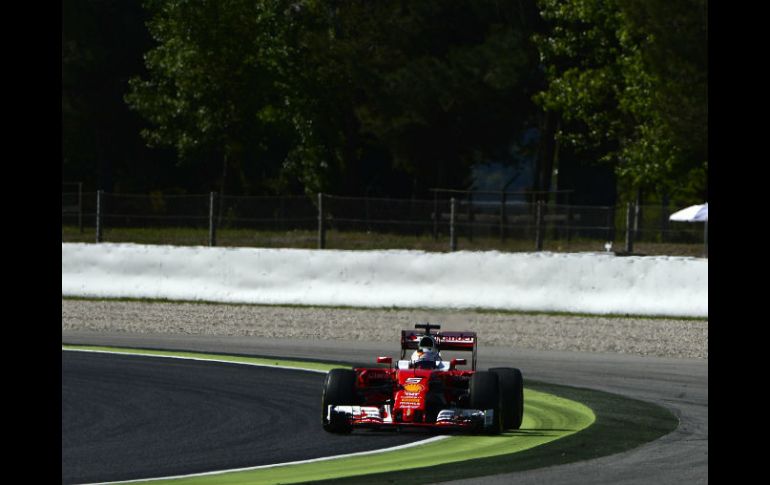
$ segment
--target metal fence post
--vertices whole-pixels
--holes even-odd
[[[434,199],[433,222],[433,237],[434,241],[438,241],[438,228],[440,216],[439,211],[438,196],[438,192],[434,192]]]
[[[543,223],[544,216],[543,211],[543,200],[538,200],[536,204],[536,251],[542,251],[543,247],[544,232]]]
[[[473,193],[469,191],[467,201],[468,206],[467,213],[467,236],[469,241],[473,241],[474,225],[473,200]]]
[[[642,218],[642,207],[640,202],[634,203],[634,213],[633,226],[634,226],[633,230],[634,234],[633,237],[634,241],[637,240],[641,240],[640,229],[640,222]]]
[[[457,243],[455,227],[456,213],[456,199],[451,197],[450,202],[450,226],[449,230],[450,236],[450,251],[455,252],[457,249]]]
[[[662,203],[664,204],[660,213],[661,217],[661,236],[660,241],[664,243],[667,242],[670,223],[669,220],[669,199],[668,194],[664,191]]]
[[[103,230],[102,225],[103,213],[102,215],[103,207],[103,190],[97,190],[96,213],[96,243],[101,243],[103,240]]]
[[[78,182],[78,223],[79,231],[81,234],[84,232],[83,223],[83,215],[82,192],[82,182]]]
[[[326,243],[326,238],[325,217],[323,205],[323,194],[319,192],[318,195],[318,249],[325,249]]]
[[[214,215],[214,209],[216,192],[210,192],[209,203],[209,246],[212,247],[216,246],[216,225]]]
[[[626,229],[625,248],[625,252],[629,254],[633,252],[634,232],[634,204],[630,203],[627,203],[626,216]]]
[[[501,242],[505,241],[506,237],[506,211],[507,195],[505,192],[501,192],[500,220],[500,238]]]

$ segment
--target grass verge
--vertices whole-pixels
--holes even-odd
[[[668,410],[658,405],[605,392],[532,381],[526,381],[527,389],[548,393],[579,402],[591,408],[597,418],[593,424],[579,432],[534,448],[514,453],[467,461],[459,461],[438,466],[423,467],[409,472],[409,483],[424,484],[514,472],[587,460],[627,451],[659,438],[675,430],[679,420]],[[378,485],[402,483],[405,476],[401,471],[366,475],[366,485]],[[348,485],[362,483],[360,476],[330,480],[318,480],[311,482],[315,485],[339,484]]]
[[[671,413],[661,407],[611,394],[590,390],[529,381],[525,390],[525,415],[522,429],[497,436],[455,436],[407,450],[392,451],[374,455],[343,458],[325,461],[149,482],[192,485],[256,483],[361,483],[363,474],[367,483],[393,483],[403,480],[403,470],[418,468],[420,473],[410,473],[411,481],[423,483],[501,473],[572,462],[624,451],[661,436],[676,428],[677,420]],[[189,358],[259,365],[267,365],[322,371],[341,366],[338,364],[301,362],[267,358],[171,351],[145,350],[87,346],[63,345],[62,349],[118,352],[178,358]]]
[[[326,249],[365,250],[404,249],[434,252],[450,252],[449,234],[441,234],[435,239],[430,231],[417,234],[403,234],[385,231],[343,230],[329,229],[326,234]],[[316,249],[318,245],[318,230],[277,230],[219,227],[217,231],[216,244],[222,247],[248,247]],[[108,227],[103,228],[103,241],[115,243],[166,244],[188,246],[207,246],[209,235],[206,223],[197,228],[183,227],[156,227],[152,228]],[[473,237],[460,236],[457,241],[458,250],[475,251],[529,252],[536,250],[533,230],[530,234],[516,232],[517,236],[501,240],[498,231],[477,231]],[[696,232],[690,238],[694,242],[670,242],[636,241],[634,254],[702,257],[704,252],[702,235]],[[543,250],[558,252],[605,252],[606,237],[590,238],[584,237],[558,238],[549,232],[543,244]],[[62,242],[95,243],[95,227],[89,227],[82,232],[74,225],[62,225]],[[612,243],[616,250],[623,248],[625,241],[617,240]]]

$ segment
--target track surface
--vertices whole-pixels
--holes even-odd
[[[359,433],[346,436],[329,435],[320,429],[320,396],[324,375],[317,373],[183,360],[62,351],[62,483],[81,483],[155,477],[253,466],[322,457],[330,454],[361,451],[398,445],[427,438],[424,434]]]
[[[523,370],[525,378],[565,385],[597,389],[659,404],[671,410],[681,421],[676,431],[656,441],[630,451],[598,459],[561,466],[519,472],[512,474],[453,482],[457,484],[485,483],[552,484],[590,483],[595,484],[672,484],[708,482],[708,360],[666,359],[623,355],[519,350],[499,347],[486,347],[482,345],[479,351],[479,368],[513,365]],[[325,341],[279,340],[248,337],[183,336],[116,333],[62,332],[62,343],[145,347],[242,354],[359,362],[372,362],[375,355],[395,355],[397,344]],[[308,423],[318,429],[314,401]],[[319,399],[317,387],[314,400]]]

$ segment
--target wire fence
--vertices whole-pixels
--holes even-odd
[[[454,198],[407,199],[345,197],[325,194],[314,196],[220,196],[215,193],[197,195],[143,194],[118,194],[79,191],[62,193],[62,242],[129,242],[149,244],[348,249],[417,249],[430,251],[479,250],[519,251],[610,251],[620,254],[708,256],[707,226],[703,223],[670,222],[668,218],[677,209],[660,206],[584,206],[515,200],[508,198],[478,200]]]

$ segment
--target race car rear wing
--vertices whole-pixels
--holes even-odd
[[[440,351],[467,351],[472,352],[472,369],[476,370],[477,332],[463,331],[450,331],[431,333],[430,329],[440,329],[440,325],[424,324],[419,324],[414,327],[421,329],[425,329],[425,331],[413,330],[402,330],[401,335],[401,357],[403,360],[408,350],[417,350],[420,338],[428,334],[433,336],[436,340]]]

